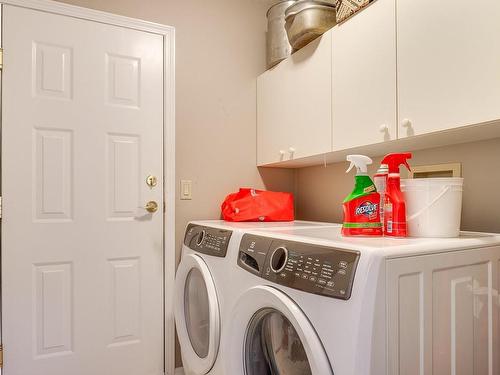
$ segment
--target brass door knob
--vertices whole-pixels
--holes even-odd
[[[146,203],[145,208],[149,213],[154,213],[158,210],[158,206],[157,202],[153,201],[150,201]]]

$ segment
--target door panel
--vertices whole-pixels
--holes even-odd
[[[332,117],[331,108],[331,61],[332,55],[331,32],[329,31],[259,77],[257,81],[257,165],[262,165],[329,152],[331,148]]]
[[[497,293],[500,247],[456,252],[395,259],[387,261],[388,351],[388,375],[432,374],[498,374],[498,355],[499,349]]]
[[[396,39],[395,16],[395,0],[384,0],[373,3],[370,8],[360,13],[347,22],[335,27],[332,32],[333,54],[332,94],[333,108],[333,150],[337,151],[397,139],[396,112]]]
[[[163,132],[163,39],[160,35],[6,5],[3,14],[3,42],[6,53],[3,75],[2,161],[3,217],[2,229],[3,337],[5,349],[5,372],[9,375],[43,374],[58,375],[103,375],[126,374],[157,375],[163,373],[163,223],[161,211],[150,214],[143,208],[146,202],[153,200],[162,208]],[[148,175],[158,176],[158,185],[151,189],[145,182]]]
[[[397,27],[399,130],[399,138],[417,135],[500,119],[500,43],[492,42],[500,39],[500,2],[496,0],[478,0],[473,2],[448,0],[397,0]],[[474,7],[475,13],[471,8],[472,3]],[[482,16],[475,16],[476,12]],[[407,119],[411,122],[402,121]]]

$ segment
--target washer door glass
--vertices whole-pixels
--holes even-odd
[[[247,334],[245,352],[245,375],[308,375],[312,374],[311,368],[303,345],[296,330],[287,318],[280,312],[274,309],[263,309],[255,314],[250,323]]]
[[[192,346],[197,355],[201,358],[207,357],[209,351],[210,319],[209,298],[206,284],[202,274],[198,269],[193,268],[189,273],[186,279],[184,293],[184,306],[186,326],[189,338]]]

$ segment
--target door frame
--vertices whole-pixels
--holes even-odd
[[[106,24],[155,34],[163,36],[164,61],[163,72],[164,76],[163,91],[164,96],[163,111],[163,166],[164,186],[163,195],[165,207],[163,214],[164,280],[164,370],[166,375],[173,375],[175,370],[175,332],[174,309],[176,248],[175,243],[175,112],[175,28],[173,27],[90,9],[47,0],[0,0],[0,4],[5,4]]]

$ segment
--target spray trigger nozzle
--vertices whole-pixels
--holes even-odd
[[[411,153],[392,153],[394,154],[389,154],[384,157],[382,161],[383,164],[387,164],[389,169],[389,173],[399,173],[399,167],[400,165],[404,165],[409,171],[411,170],[409,165],[407,161],[407,159],[411,159],[412,155]]]
[[[366,156],[362,155],[348,155],[347,157],[347,161],[349,161],[350,165],[346,172],[347,173],[351,171],[353,167],[356,167],[358,176],[359,175],[363,175],[367,174],[368,170],[366,166],[372,164],[372,159]]]

